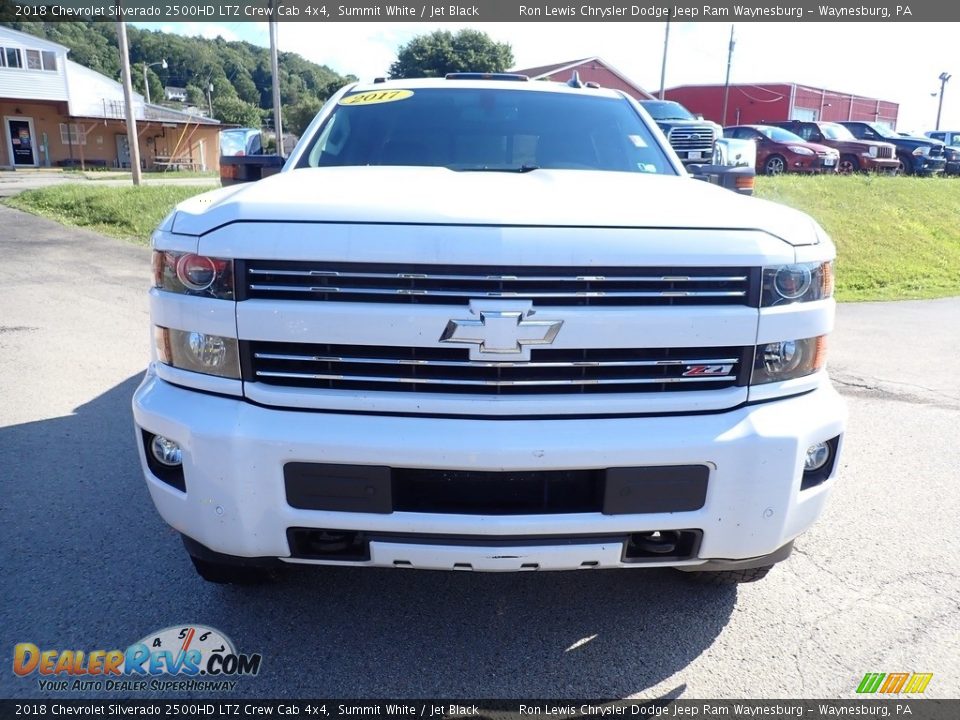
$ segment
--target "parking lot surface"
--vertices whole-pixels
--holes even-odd
[[[412,698],[659,697],[851,697],[865,672],[933,672],[927,697],[960,696],[960,497],[960,387],[952,358],[960,344],[960,300],[841,306],[831,346],[832,373],[849,403],[850,421],[840,478],[825,516],[797,542],[795,554],[760,583],[734,588],[704,588],[669,570],[595,571],[505,575],[337,568],[293,573],[276,585],[248,589],[207,585],[196,577],[175,533],[162,522],[149,500],[136,457],[130,399],[148,361],[149,250],[0,207],[0,464],[3,480],[3,562],[0,694],[4,697],[69,697],[39,691],[36,675],[22,680],[10,672],[13,646],[28,641],[42,648],[122,649],[153,631],[183,623],[202,623],[225,632],[242,652],[263,653],[261,673],[239,681],[232,696]]]

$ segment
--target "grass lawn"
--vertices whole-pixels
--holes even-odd
[[[835,268],[837,277],[836,294],[839,300],[889,300],[960,295],[960,178],[929,178],[870,176],[794,176],[758,177],[756,183],[757,196],[799,209],[813,216],[830,235],[837,246],[838,257]]]
[[[833,238],[838,248],[836,296],[841,300],[889,300],[960,295],[960,179],[865,176],[784,176],[757,178],[757,195],[804,211],[813,216]],[[114,236],[146,244],[153,229],[177,202],[209,189],[195,186],[149,185],[138,187],[109,187],[85,183],[70,183],[21,193],[7,201],[11,206],[63,222],[96,230]]]
[[[145,185],[138,187],[116,187],[84,183],[66,183],[45,188],[26,191],[5,201],[10,206],[59,221],[64,224],[84,227],[111,236],[147,244],[154,229],[177,203],[214,187],[171,185]]]
[[[173,170],[167,171],[143,171],[142,176],[145,181],[149,181],[153,179],[208,178],[219,181],[219,171]],[[88,180],[96,181],[107,180],[131,180],[132,174],[128,171],[70,171],[82,175]]]

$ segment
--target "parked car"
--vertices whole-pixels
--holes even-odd
[[[929,131],[925,133],[925,137],[942,142],[947,146],[960,146],[960,130],[956,131]]]
[[[710,160],[713,154],[714,142],[722,136],[722,130],[720,125],[695,116],[682,105],[673,101],[647,100],[640,103],[664,133],[683,164],[698,163]]]
[[[946,162],[944,170],[944,174],[951,175],[960,175],[960,131],[930,131],[925,133],[926,137],[943,142],[945,144],[944,155]]]
[[[153,233],[152,358],[132,401],[139,456],[147,488],[161,516],[180,534],[200,576],[214,582],[256,581],[266,569],[293,564],[488,571],[674,567],[717,583],[760,580],[825,509],[841,464],[846,411],[824,368],[836,309],[832,293],[834,245],[816,221],[797,210],[724,190],[690,176],[649,116],[623,91],[476,75],[349,84],[325,103],[278,175],[190,198],[176,207]]]
[[[831,122],[791,120],[767,123],[791,131],[806,141],[824,145],[837,150],[840,154],[838,168],[840,173],[848,174],[854,172],[896,172],[899,167],[895,146],[888,142],[859,140],[848,130],[840,124]]]
[[[792,132],[779,127],[764,125],[741,125],[724,128],[724,137],[751,140],[756,143],[757,171],[769,175],[776,175],[787,172],[803,172],[807,173],[838,172],[839,152],[824,145],[807,142]]]
[[[942,142],[925,138],[901,136],[893,130],[879,123],[873,122],[845,121],[840,123],[852,133],[856,138],[867,141],[879,141],[892,143],[896,149],[896,156],[899,162],[898,170],[903,174],[916,175],[932,175],[942,173],[945,167],[944,146]]]
[[[960,138],[957,139],[958,144],[954,145],[945,146],[944,151],[944,155],[946,162],[944,172],[947,175],[960,175]]]

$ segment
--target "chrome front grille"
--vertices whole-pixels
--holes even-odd
[[[694,127],[677,127],[670,130],[668,135],[668,139],[672,147],[676,150],[688,151],[692,150],[713,151],[714,133],[713,129],[707,126],[696,126]]]
[[[452,266],[346,263],[256,260],[239,263],[245,280],[242,298],[388,303],[463,305],[474,299],[532,299],[538,306],[711,305],[749,305],[751,272],[743,267],[692,268],[688,267],[607,268]]]
[[[628,349],[532,349],[530,361],[472,361],[466,348],[367,346],[241,341],[244,380],[276,386],[337,390],[358,390],[496,395],[671,392],[716,389],[745,384],[752,360],[750,347]]]
[[[879,146],[877,152],[877,157],[881,159],[889,159],[893,157],[894,152],[894,148],[890,146]]]

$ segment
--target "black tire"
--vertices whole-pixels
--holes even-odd
[[[841,156],[838,165],[838,172],[841,174],[854,174],[860,172],[860,167],[859,160],[853,155],[846,154],[846,155]]]
[[[216,563],[204,560],[191,556],[191,560],[198,575],[204,580],[211,583],[220,584],[254,585],[267,583],[274,579],[273,575],[268,569],[260,567]]]
[[[783,156],[775,154],[768,157],[764,164],[764,175],[779,175],[787,172],[787,164]]]
[[[760,567],[736,570],[692,572],[684,572],[691,580],[700,584],[719,586],[756,582],[767,576],[773,565]]]
[[[912,163],[909,157],[905,155],[901,154],[897,156],[900,163],[900,165],[897,171],[897,174],[904,175],[912,175]]]

